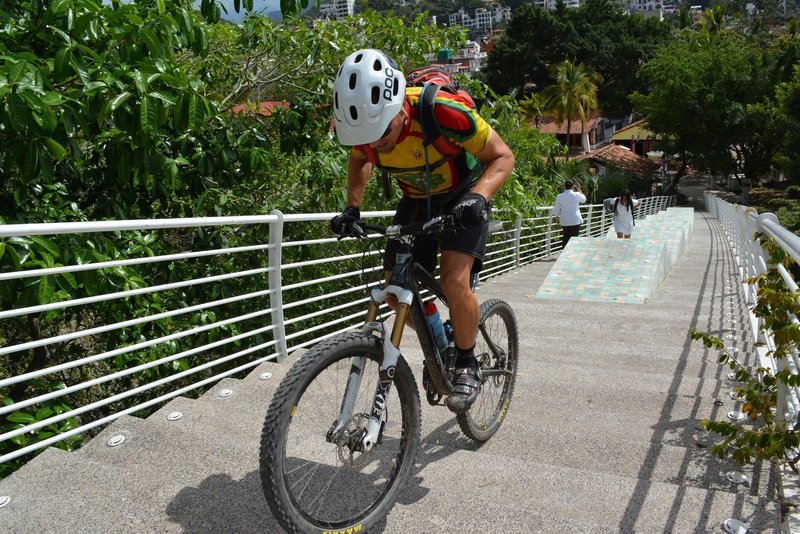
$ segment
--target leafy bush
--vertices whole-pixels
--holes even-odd
[[[792,185],[786,188],[786,194],[788,198],[793,199],[800,199],[800,185]]]
[[[800,234],[800,205],[793,205],[779,208],[775,213],[779,220],[780,224],[791,231],[796,234]]]
[[[597,201],[599,202],[606,198],[617,197],[622,190],[630,187],[631,180],[629,175],[618,169],[613,167],[607,167],[605,173],[598,177]]]

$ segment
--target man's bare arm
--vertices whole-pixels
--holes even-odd
[[[371,174],[372,165],[366,158],[362,158],[356,155],[351,152],[348,161],[348,191],[346,207],[353,207],[360,208],[364,193]]]
[[[472,191],[481,194],[487,201],[492,199],[493,197],[510,175],[513,169],[515,162],[515,158],[511,150],[496,132],[492,130],[489,141],[482,151],[475,156],[486,164],[483,174],[476,184],[472,187]]]

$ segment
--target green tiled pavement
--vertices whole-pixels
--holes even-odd
[[[605,238],[573,237],[536,293],[536,298],[566,300],[630,303],[644,303],[656,290],[675,262],[684,253],[693,228],[693,210],[689,208],[671,208],[637,222],[631,240],[617,239],[612,228]]]

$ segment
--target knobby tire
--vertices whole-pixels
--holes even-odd
[[[354,412],[354,429],[359,423],[355,419],[371,411],[383,351],[380,340],[374,336],[352,331],[320,342],[295,362],[275,393],[267,414],[262,433],[260,453],[260,474],[265,497],[275,517],[288,532],[365,531],[381,521],[390,511],[412,472],[420,438],[420,401],[415,378],[407,363],[400,357],[387,403],[387,414],[380,442],[369,453],[353,453],[349,448],[326,441],[326,433],[339,414],[352,358],[366,355],[367,361]]]
[[[483,333],[479,330],[475,348],[475,354],[479,361],[483,374],[480,392],[475,402],[467,412],[457,415],[457,421],[463,433],[472,440],[484,443],[496,433],[503,421],[510,405],[516,378],[518,362],[518,332],[516,319],[512,309],[506,302],[498,299],[491,299],[482,303],[480,309],[480,321],[491,340],[501,351],[500,358],[496,357],[489,348]],[[506,371],[489,377],[487,371]]]

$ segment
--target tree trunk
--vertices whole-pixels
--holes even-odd
[[[569,160],[570,152],[570,141],[571,127],[571,123],[570,119],[567,119],[567,134],[566,138],[567,138],[566,144],[567,148],[566,160]]]
[[[688,167],[687,163],[682,162],[677,171],[674,177],[671,179],[669,183],[664,185],[664,194],[667,195],[675,194],[677,191],[677,187],[680,180],[686,173]]]

